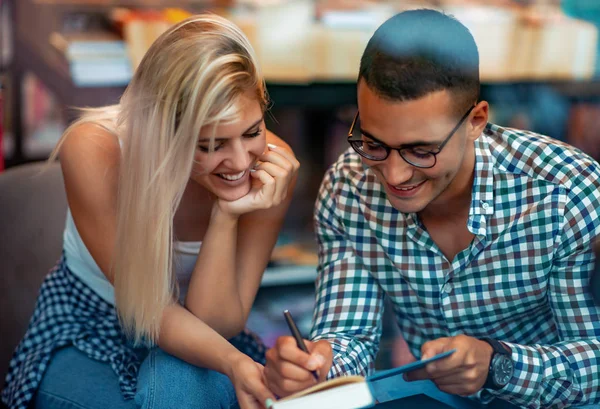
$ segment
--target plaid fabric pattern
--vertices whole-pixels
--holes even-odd
[[[391,206],[373,172],[363,166],[358,155],[349,150],[330,168],[323,181],[316,204],[315,217],[320,259],[317,283],[317,297],[311,338],[330,340],[334,351],[334,364],[329,376],[344,374],[366,374],[372,369],[379,342],[384,294],[392,301],[399,327],[413,354],[419,358],[421,345],[429,340],[461,334],[498,339],[511,347],[516,370],[511,382],[501,391],[484,391],[519,406],[531,408],[554,407],[600,402],[600,309],[595,308],[587,287],[594,260],[590,241],[600,233],[600,165],[577,149],[540,135],[489,124],[475,143],[476,161],[468,228],[475,236],[470,246],[450,261],[445,258],[415,214],[402,214]]]
[[[53,352],[60,348],[72,345],[91,358],[109,364],[117,376],[122,394],[125,399],[132,399],[136,393],[137,374],[141,363],[138,358],[142,351],[133,349],[122,332],[114,306],[106,302],[68,270],[64,256],[46,278],[41,288],[36,307],[25,336],[18,346],[11,361],[2,395],[2,401],[11,409],[27,409],[34,395],[50,362]],[[265,364],[265,347],[258,337],[246,329],[230,341],[237,348],[258,362]]]

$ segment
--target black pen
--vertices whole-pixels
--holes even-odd
[[[297,347],[308,354],[310,354],[295,323],[289,310],[284,310],[284,316],[286,320],[288,326],[292,334],[296,341]],[[310,371],[313,375],[315,380],[319,383],[319,376],[316,370]]]

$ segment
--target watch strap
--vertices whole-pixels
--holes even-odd
[[[486,342],[492,347],[493,351],[490,361],[489,366],[488,374],[485,382],[482,388],[493,389],[497,389],[501,388],[494,382],[494,366],[493,366],[495,358],[498,354],[504,355],[510,357],[511,353],[504,347],[502,343],[494,339],[488,338],[482,338],[479,340]]]

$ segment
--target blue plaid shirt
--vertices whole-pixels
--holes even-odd
[[[461,334],[498,339],[511,348],[516,371],[509,384],[499,391],[484,391],[519,406],[531,408],[581,405],[600,401],[600,309],[594,305],[587,285],[594,261],[591,243],[600,232],[600,165],[588,156],[570,146],[537,134],[488,124],[481,136],[475,142],[476,160],[471,204],[467,228],[476,236],[470,245],[449,262],[432,240],[416,214],[402,214],[392,207],[374,173],[363,165],[358,155],[349,150],[331,167],[324,178],[316,204],[315,217],[319,248],[317,295],[311,339],[329,339],[334,349],[334,363],[329,376],[344,374],[366,374],[372,369],[380,338],[384,293],[391,300],[401,332],[415,357],[420,357],[420,347],[427,341]]]

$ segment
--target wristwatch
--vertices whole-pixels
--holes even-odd
[[[493,349],[493,353],[491,358],[489,370],[487,378],[483,388],[496,390],[501,389],[509,383],[513,375],[514,369],[514,363],[511,357],[511,353],[497,340],[486,338],[481,338],[480,340],[488,343]]]

